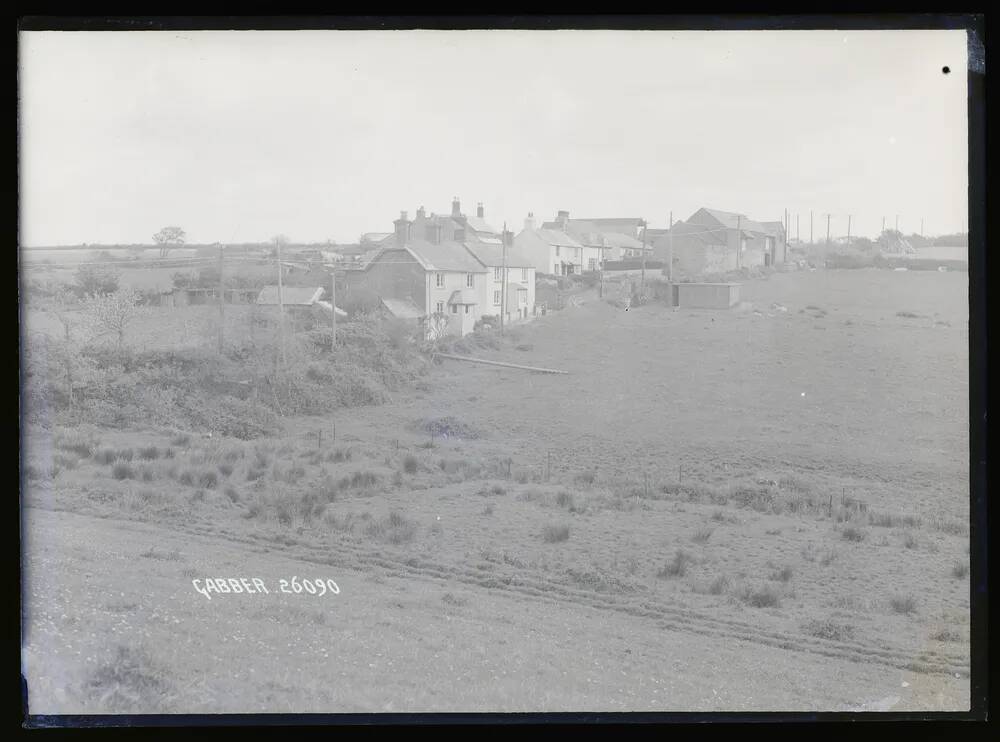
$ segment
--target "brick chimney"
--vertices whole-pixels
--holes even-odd
[[[425,208],[422,206],[417,209],[416,215],[416,219],[420,220],[424,219],[426,215]]]
[[[481,219],[484,218],[484,208],[482,202],[477,203],[477,217]]]
[[[524,222],[524,228],[527,230],[535,230],[535,222],[533,212],[529,212]]]
[[[568,223],[569,217],[569,212],[565,210],[561,210],[557,212],[557,217],[556,221],[559,223],[562,230],[566,231]]]
[[[452,216],[457,217],[461,216],[461,206],[459,198],[455,196],[452,203]]]
[[[399,247],[405,246],[408,242],[411,222],[408,219],[407,211],[400,211],[400,218],[394,221],[395,229],[396,242]]]

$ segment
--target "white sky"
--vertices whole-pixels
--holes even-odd
[[[192,242],[259,241],[283,232],[296,241],[354,242],[363,231],[390,231],[401,210],[447,212],[456,194],[469,214],[484,201],[487,221],[519,231],[528,210],[544,221],[563,208],[574,217],[643,216],[659,228],[704,206],[745,213],[757,220],[782,220],[785,207],[800,217],[802,239],[808,239],[809,211],[814,210],[816,238],[825,237],[826,213],[832,213],[832,235],[844,235],[850,213],[853,233],[873,236],[899,213],[901,230],[937,234],[962,230],[967,224],[966,32],[958,31],[686,32],[584,31],[194,32],[27,32],[20,35],[21,243],[25,245],[146,242],[164,225],[181,225]]]

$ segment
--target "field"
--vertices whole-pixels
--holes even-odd
[[[418,386],[387,404],[326,417],[288,418],[273,438],[246,442],[159,429],[34,431],[26,449],[26,622],[23,654],[32,713],[217,711],[950,710],[969,708],[967,277],[964,273],[855,270],[779,274],[743,285],[744,307],[731,311],[674,310],[658,304],[622,310],[586,291],[564,309],[514,329],[498,349],[476,355],[568,371],[568,375],[544,375],[444,360]],[[199,594],[192,579],[257,576],[271,586],[270,594]],[[277,582],[294,576],[336,579],[339,595],[281,594]]]

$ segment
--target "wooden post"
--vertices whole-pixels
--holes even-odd
[[[640,294],[641,298],[645,296],[645,281],[646,259],[646,249],[647,233],[648,223],[644,218],[642,221],[643,228],[642,237],[642,256],[641,271]]]
[[[283,279],[282,275],[283,271],[281,259],[281,255],[282,239],[276,239],[278,277],[277,275],[278,287],[279,319],[279,341],[282,365],[284,369],[287,364],[284,336],[284,315],[283,292]]]
[[[812,245],[814,237],[813,228],[813,212],[814,211],[810,210],[810,245]]]
[[[219,300],[218,304],[219,312],[218,349],[220,355],[223,351],[224,343],[224,312],[225,300],[224,277],[224,246],[219,243]]]
[[[670,211],[669,222],[668,257],[668,281],[670,285],[670,298],[671,306],[673,306],[673,250],[674,240],[672,211]]]
[[[742,267],[742,244],[741,215],[738,215],[737,224],[737,239],[736,243],[737,251],[737,268]]]
[[[829,246],[830,240],[830,222],[831,216],[828,212],[827,219],[827,231],[826,240],[827,246]]]
[[[507,250],[508,232],[506,226],[506,222],[504,222],[502,237],[502,253],[501,298],[500,333],[504,337],[506,318],[507,290]]]

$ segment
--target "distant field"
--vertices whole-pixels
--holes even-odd
[[[251,444],[155,430],[34,432],[30,440],[27,499],[38,538],[28,538],[29,688],[47,713],[100,710],[126,702],[106,691],[114,676],[144,711],[171,710],[568,710],[565,699],[588,699],[586,710],[966,709],[969,703],[967,274],[856,270],[788,273],[743,285],[743,311],[673,310],[660,304],[621,310],[587,292],[582,302],[513,329],[504,348],[480,356],[569,371],[563,377],[445,361],[418,388],[381,407],[292,420],[272,438]],[[336,603],[275,598],[272,603],[206,601],[190,588],[192,576],[237,574],[247,566],[265,575],[327,573],[349,587]],[[175,631],[179,648],[152,658],[138,677],[102,673],[116,647],[167,646]],[[120,595],[94,594],[89,580],[106,560],[123,564]],[[86,606],[88,638],[61,604]],[[426,678],[422,688],[401,687],[397,678]]]

